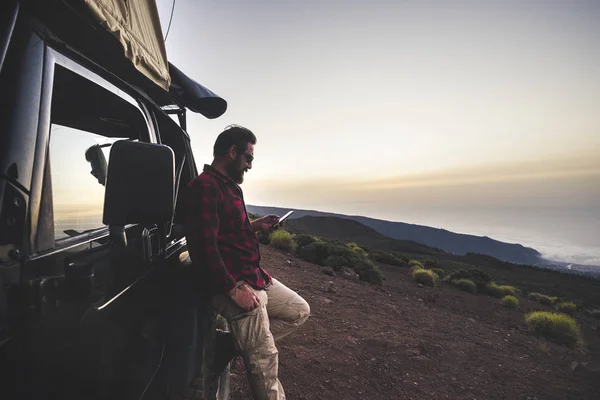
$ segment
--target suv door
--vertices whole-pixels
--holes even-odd
[[[39,129],[36,147],[44,149],[35,160],[33,173],[42,176],[38,187],[32,187],[29,232],[32,251],[23,264],[21,276],[24,310],[24,334],[11,345],[15,364],[14,379],[17,399],[57,397],[62,399],[139,398],[146,392],[160,364],[165,346],[162,319],[164,315],[163,300],[168,294],[161,288],[165,271],[154,257],[161,248],[154,246],[157,230],[147,226],[127,226],[128,252],[111,252],[108,227],[102,224],[105,177],[112,144],[119,140],[156,142],[154,129],[137,101],[118,87],[48,47],[45,52],[43,91],[40,113],[41,119],[46,118],[47,129]]]

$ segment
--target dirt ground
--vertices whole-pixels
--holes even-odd
[[[311,316],[304,326],[278,343],[280,354],[280,378],[289,400],[329,399],[561,399],[600,399],[600,321],[578,314],[586,345],[584,349],[574,350],[539,339],[528,332],[523,316],[526,311],[550,308],[521,297],[518,309],[507,309],[499,306],[499,299],[484,295],[470,295],[452,287],[420,288],[410,277],[409,269],[381,266],[387,279],[382,289],[339,275],[333,277],[322,274],[320,267],[301,261],[267,246],[262,246],[263,265],[271,274],[302,295],[311,305]],[[251,399],[242,360],[233,366],[232,400]],[[331,280],[336,293],[327,290]]]

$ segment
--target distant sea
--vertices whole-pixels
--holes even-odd
[[[546,260],[586,265],[600,266],[600,209],[553,209],[549,208],[495,209],[472,208],[470,209],[420,209],[402,210],[401,214],[394,216],[392,220],[440,228],[455,232],[489,237],[503,242],[516,243],[538,250]]]

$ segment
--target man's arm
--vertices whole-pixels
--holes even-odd
[[[218,204],[219,196],[218,189],[210,183],[199,183],[189,188],[188,199],[188,213],[186,221],[186,233],[188,248],[192,261],[209,270],[212,284],[218,290],[228,294],[236,285],[236,281],[230,273],[224,263],[218,248],[218,237],[219,225]]]

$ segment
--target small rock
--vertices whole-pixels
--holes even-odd
[[[351,280],[355,281],[359,281],[359,277],[357,273],[353,270],[349,268],[345,267],[343,267],[342,270],[342,276]]]
[[[319,299],[322,303],[327,304],[332,303],[332,300],[329,299],[325,297],[320,297],[320,299]]]
[[[439,298],[439,294],[435,293],[426,297],[426,301],[431,303],[435,303],[438,298]]]
[[[419,288],[423,288],[425,286],[423,284],[419,283],[418,286]]]
[[[579,363],[577,361],[573,361],[570,366],[571,370],[573,371],[578,367]]]
[[[326,285],[325,290],[326,292],[331,293],[336,293],[337,291],[337,290],[334,285],[334,283],[333,281],[329,281]]]
[[[321,273],[326,275],[333,276],[333,277],[337,275],[336,274],[332,267],[326,266],[321,269]]]

